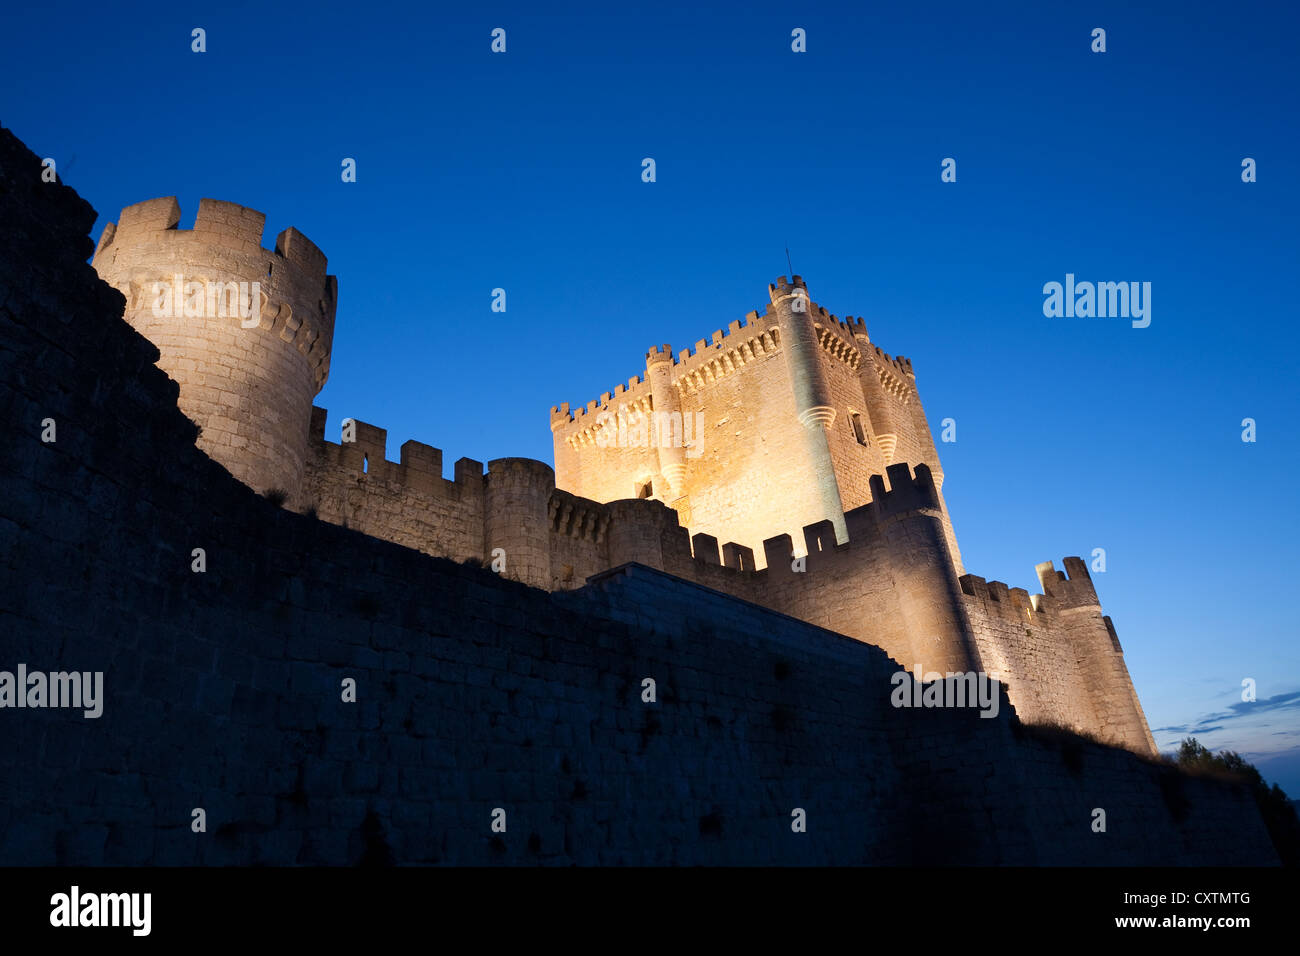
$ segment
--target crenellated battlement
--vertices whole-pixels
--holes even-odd
[[[782,350],[781,332],[773,302],[797,291],[807,296],[807,286],[801,276],[780,277],[768,286],[771,299],[764,311],[750,310],[743,319],[730,322],[726,329],[716,329],[709,338],[676,350],[667,344],[650,348],[646,354],[646,370],[669,361],[672,366],[671,384],[683,396],[706,390],[714,383],[759,360]],[[582,406],[558,405],[550,408],[550,425],[558,440],[574,448],[595,444],[598,427],[594,414],[624,404],[630,410],[653,411],[648,380],[634,376],[625,387],[621,385]],[[865,322],[860,318],[843,320],[809,299],[806,309],[814,324],[817,343],[831,357],[857,372],[864,360],[861,337],[866,338]],[[874,364],[886,390],[906,405],[914,393],[912,367],[908,358],[892,357],[873,345]]]
[[[827,314],[825,309],[817,307],[817,314],[826,319],[825,331],[838,334],[846,346],[853,347],[860,353],[859,364],[864,345],[869,346],[877,367],[884,367],[888,370],[882,374],[882,380],[885,374],[916,379],[910,359],[900,356],[894,357],[885,352],[878,346],[871,343],[865,321],[862,317],[847,317],[840,319],[833,314]]]
[[[737,343],[726,340],[737,333],[741,333],[742,337],[749,338],[766,330],[774,325],[774,321],[768,314],[750,310],[743,319],[730,322],[726,330],[714,330],[709,339],[696,340],[693,353],[690,348],[684,347],[678,351],[675,364],[680,366],[689,359],[711,354],[716,351],[735,347]],[[680,373],[679,367],[675,372]]]
[[[886,472],[889,482],[889,489],[885,490],[884,479],[879,475],[870,476],[869,483],[872,494],[870,505],[877,517],[882,520],[901,514],[923,509],[942,512],[942,504],[930,467],[922,463],[915,466],[915,475],[908,463],[897,463],[887,467]]]
[[[652,347],[647,351],[646,360],[647,367],[653,366],[665,363],[674,363],[674,357],[673,350],[670,345],[665,344],[660,347]]]
[[[873,347],[875,355],[875,369],[883,388],[902,404],[909,404],[916,395],[915,377],[911,370],[911,363],[907,359],[890,357],[878,347]]]
[[[1064,558],[1065,571],[1057,571],[1051,561],[1035,566],[1043,592],[1034,594],[971,574],[960,577],[961,595],[984,659],[1002,674],[1021,719],[1061,723],[1139,751],[1154,752],[1154,744],[1123,660],[1123,651],[1111,619],[1103,614],[1085,562],[1079,557]]]
[[[166,232],[180,239],[200,234],[208,245],[233,251],[270,253],[296,266],[314,283],[323,283],[326,278],[327,261],[323,251],[293,226],[284,230],[277,236],[273,251],[262,248],[266,215],[260,211],[232,202],[205,198],[201,199],[192,230],[178,229],[181,211],[177,198],[173,196],[144,201],[124,208],[117,223],[107,223],[97,246],[96,255],[115,244],[120,248]]]
[[[318,391],[327,378],[337,299],[337,279],[327,274],[327,257],[312,241],[292,226],[277,235],[273,249],[262,248],[266,214],[232,202],[202,198],[192,230],[178,229],[181,212],[177,197],[162,197],[123,208],[118,222],[105,225],[92,263],[102,276],[128,295],[127,313],[145,311],[153,303],[155,282],[170,282],[174,275],[205,283],[257,282],[261,292],[261,329],[296,347],[308,361]]]
[[[684,348],[680,352],[674,370],[673,385],[684,394],[700,390],[754,362],[775,354],[782,348],[780,330],[767,316],[759,317],[752,312],[747,315],[744,326],[738,320],[730,323],[725,334],[720,330],[713,332],[711,344],[702,339],[696,342],[694,352]]]
[[[1033,594],[1022,588],[1012,588],[1000,581],[987,581],[978,575],[966,574],[961,577],[961,586],[964,594],[983,603],[990,614],[1024,623],[1028,626],[1043,624],[1065,609],[1087,605],[1100,609],[1100,602],[1084,569],[1082,582],[1067,578],[1063,572],[1055,571],[1053,562],[1049,561],[1036,565],[1041,587],[1045,577],[1052,582],[1041,591]],[[1082,564],[1081,558],[1068,557],[1063,560],[1073,569]]]
[[[967,574],[960,577],[960,585],[963,594],[979,602],[985,613],[1009,622],[1029,627],[1045,627],[1050,617],[1048,604],[1042,594],[1030,594],[1025,588],[1012,588],[1000,581],[988,581],[977,575]]]
[[[462,458],[455,483],[435,479],[443,453],[425,444],[406,442],[400,464],[385,460],[386,431],[363,422],[352,423],[355,441],[338,444],[324,440],[327,412],[313,410],[312,436],[322,467],[339,479],[326,518],[430,551],[501,563],[500,574],[555,591],[582,587],[588,578],[629,563],[641,564],[880,646],[904,666],[947,671],[985,670],[998,673],[1022,716],[1103,728],[1098,733],[1142,750],[1146,729],[1128,697],[1100,694],[1094,688],[1117,681],[1123,658],[1112,624],[1100,614],[1086,569],[1078,558],[1067,558],[1061,573],[1050,562],[1037,566],[1044,593],[1034,594],[974,575],[958,575],[945,545],[942,504],[932,471],[926,464],[896,464],[871,477],[872,501],[845,514],[847,538],[839,541],[830,519],[803,524],[797,543],[789,532],[768,536],[762,541],[763,570],[750,547],[684,526],[677,512],[659,500],[628,498],[601,503],[555,487],[553,470],[542,462],[516,458],[492,460],[485,476],[479,463]],[[454,539],[406,538],[392,516],[444,507],[450,508],[431,528],[434,533],[452,528]],[[1090,611],[1085,616],[1068,616],[1074,607]],[[1071,687],[1087,688],[1082,698]]]
[[[894,371],[904,376],[915,378],[910,359],[900,356],[892,357],[878,346],[873,346],[877,366]]]
[[[847,321],[838,317],[824,307],[812,302],[810,305],[814,320],[816,325],[837,336],[848,346],[857,351],[858,344],[851,327]]]
[[[869,334],[866,326],[865,321],[862,317],[855,317],[847,316],[840,323],[845,332],[854,338],[855,341],[862,340],[868,343],[870,342]]]
[[[743,321],[732,321],[725,330],[714,330],[710,340],[697,340],[693,353],[689,346],[676,351],[667,344],[649,349],[646,355],[647,373],[652,367],[668,362],[672,365],[671,385],[683,393],[697,391],[757,360],[780,351],[780,333],[771,317],[751,311]],[[653,412],[649,380],[634,375],[625,387],[621,385],[572,411],[568,402],[550,408],[550,426],[558,438],[574,447],[594,443],[597,429],[596,413],[623,405],[630,411]]]
[[[833,524],[828,519],[804,525],[798,549],[789,534],[773,535],[762,542],[767,567],[758,571],[753,549],[735,542],[720,543],[717,536],[683,527],[675,510],[655,499],[621,499],[601,504],[556,488],[549,497],[544,525],[550,533],[608,548],[607,560],[611,566],[629,562],[643,563],[763,604],[766,582],[789,579],[797,587],[807,586],[813,591],[840,585],[847,570],[875,561],[891,523],[911,515],[930,521],[935,529],[941,528],[934,510],[935,489],[928,467],[918,466],[914,477],[908,465],[891,468],[891,490],[881,492],[880,501],[854,510],[849,540],[838,544]],[[803,570],[793,571],[790,562],[797,553],[804,556]],[[489,465],[489,480],[499,467],[495,461]],[[945,551],[937,549],[938,560],[944,560]]]
[[[621,384],[614,387],[612,391],[603,393],[598,400],[593,400],[571,412],[569,402],[552,407],[550,413],[551,429],[556,436],[569,443],[586,444],[594,441],[595,430],[599,427],[596,418],[597,412],[625,405],[631,410],[651,411],[650,382],[638,376],[632,376],[625,387]]]
[[[1036,570],[1044,595],[1049,597],[1063,608],[1069,608],[1081,606],[1099,606],[1097,595],[1086,564],[1081,558],[1075,556],[1063,558],[1063,563],[1065,570],[1059,571],[1054,568],[1053,562],[1049,561],[1036,565]]]
[[[1100,604],[1085,563],[1080,557],[1065,557],[1063,562],[1068,572],[1056,570],[1052,561],[1044,562],[1034,566],[1043,591],[1031,594],[1025,588],[1012,588],[1000,581],[987,581],[978,575],[966,574],[960,578],[963,594],[982,602],[990,614],[1025,623],[1028,627],[1039,624],[1067,609],[1088,606],[1099,610]]]
[[[789,278],[781,274],[774,283],[768,283],[769,294],[773,302],[790,295],[807,294],[806,284],[801,276],[795,274]]]
[[[584,540],[600,545],[605,543],[610,523],[610,514],[608,506],[556,489],[548,501],[548,525],[551,531],[562,536]]]
[[[828,353],[854,370],[859,368],[862,357],[860,351],[848,340],[841,334],[834,317],[830,316],[826,321],[832,323],[828,325],[819,324],[815,325],[819,345]]]
[[[628,389],[618,386],[613,393],[603,393],[600,400],[591,402],[566,421],[563,416],[567,413],[567,404],[562,406],[563,412],[553,409],[551,430],[567,444],[575,449],[598,444],[598,436],[603,429],[617,429],[620,416],[649,415],[653,412],[653,399],[647,382],[639,382],[635,388]],[[608,419],[602,418],[602,413],[609,413],[612,417]]]
[[[483,477],[483,463],[469,458],[458,459],[454,465],[454,478],[450,481],[443,478],[443,450],[414,440],[408,440],[401,445],[399,462],[386,459],[387,430],[355,419],[344,419],[340,424],[340,434],[344,422],[352,421],[355,441],[335,442],[325,439],[328,410],[313,405],[310,430],[311,445],[314,450],[317,476],[323,468],[354,480],[363,478],[371,482],[380,482],[424,495],[439,495],[458,499],[468,494],[480,494]]]

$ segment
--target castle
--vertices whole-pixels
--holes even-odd
[[[15,426],[0,455],[0,615],[6,623],[2,671],[95,674],[95,712],[0,700],[9,745],[0,751],[2,865],[862,865],[1262,865],[1280,860],[1255,796],[1245,783],[1188,773],[1151,755],[1140,709],[1082,563],[1042,567],[1043,594],[1033,597],[962,573],[937,483],[938,459],[906,461],[926,450],[913,390],[882,409],[861,386],[818,400],[816,375],[786,347],[828,323],[791,281],[775,285],[773,309],[720,337],[742,347],[739,360],[705,348],[649,374],[641,417],[626,399],[554,416],[561,476],[536,461],[460,462],[446,482],[437,450],[407,442],[400,464],[383,460],[383,431],[346,420],[330,424],[311,403],[326,375],[337,291],[318,249],[293,229],[262,250],[260,213],[209,201],[186,231],[170,198],[129,208],[93,249],[94,209],[72,189],[47,177],[41,159],[0,127],[0,402]],[[798,381],[806,384],[763,395],[812,434],[763,422],[790,445],[781,466],[819,474],[819,484],[751,532],[720,502],[709,462],[743,461],[721,441],[743,418],[716,403],[748,375]],[[1002,685],[977,680],[981,706],[932,706],[900,667],[998,670]],[[589,457],[616,446],[629,454],[621,476],[602,492]],[[874,469],[857,491],[836,442],[847,433]],[[1100,743],[1051,725],[1068,722],[1112,742]],[[913,705],[902,711],[894,692],[911,684]]]
[[[273,251],[261,248],[265,215],[231,203],[202,199],[192,230],[179,230],[180,208],[173,196],[129,206],[102,234],[91,265],[126,298],[125,319],[160,350],[159,367],[179,384],[179,408],[201,428],[198,446],[254,491],[283,497],[291,509],[420,551],[463,561],[493,561],[504,576],[547,591],[571,591],[609,569],[636,563],[879,647],[903,666],[926,674],[983,671],[999,678],[1023,722],[1060,724],[1139,753],[1157,752],[1110,619],[1103,615],[1084,561],[1038,564],[1039,595],[966,573],[942,493],[943,473],[907,358],[892,358],[872,343],[861,318],[841,320],[814,303],[798,275],[769,286],[769,305],[676,355],[668,345],[648,351],[644,373],[571,414],[567,404],[550,410],[556,466],[519,458],[455,462],[453,480],[444,480],[441,450],[412,440],[402,444],[399,463],[385,460],[386,431],[348,418],[339,423],[340,442],[326,439],[327,412],[312,405],[328,374],[338,288],[321,251],[295,228],[280,233]],[[195,308],[158,309],[158,289],[195,286]],[[212,312],[213,293],[233,288],[242,308]]]

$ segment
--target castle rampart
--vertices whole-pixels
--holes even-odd
[[[1078,556],[1063,559],[1069,577],[1048,562],[1036,566],[1043,592],[1034,594],[974,575],[961,577],[962,596],[987,670],[998,672],[1023,719],[1033,722],[1051,722],[1113,741],[1140,752],[1156,752],[1155,744],[1135,694],[1111,620],[1103,615],[1085,563]]]
[[[262,213],[204,199],[192,230],[178,230],[179,206],[170,198],[129,206],[101,238],[93,265],[128,296],[127,319],[160,347],[159,365],[179,383],[179,406],[202,427],[200,446],[256,491],[283,488],[294,510],[429,554],[492,566],[504,577],[550,591],[571,591],[612,568],[638,564],[878,646],[903,667],[929,673],[994,671],[1023,719],[1061,723],[1143,752],[1155,749],[1109,619],[1103,616],[1083,562],[1067,557],[1065,574],[1041,564],[1039,596],[965,574],[941,490],[943,474],[907,358],[890,356],[871,342],[862,318],[840,319],[812,301],[800,276],[770,284],[768,306],[676,353],[667,345],[647,350],[645,371],[570,414],[568,404],[551,409],[557,470],[531,459],[457,460],[452,481],[442,477],[443,452],[416,440],[403,443],[398,462],[386,459],[387,431],[349,418],[337,423],[339,441],[327,440],[327,412],[310,404],[327,375],[337,286],[319,250],[293,229],[282,233],[273,252],[261,248]],[[237,314],[158,314],[155,285],[177,275],[205,286],[257,282],[257,322]]]
[[[387,430],[349,419],[354,442],[326,440],[327,411],[312,407],[310,442],[301,493],[302,510],[313,510],[322,519],[428,553],[463,560],[484,558],[486,490],[483,478],[483,463],[463,457],[454,464],[454,480],[442,478],[442,450],[412,440],[402,444],[399,463],[386,460]],[[337,428],[341,439],[344,433],[342,420]]]
[[[896,464],[872,479],[872,500],[845,515],[847,537],[841,542],[832,523],[824,519],[801,528],[797,545],[789,533],[764,538],[762,570],[752,548],[681,526],[677,511],[654,499],[623,499],[602,503],[555,488],[552,469],[528,459],[494,459],[485,476],[481,463],[461,458],[454,482],[441,479],[442,451],[414,441],[403,444],[401,463],[385,461],[386,431],[362,422],[353,422],[354,443],[324,441],[325,411],[315,408],[313,440],[317,450],[304,485],[321,518],[429,553],[489,564],[499,558],[503,576],[552,591],[574,590],[610,568],[637,563],[883,648],[903,669],[942,673],[984,671],[1000,679],[1022,720],[1061,724],[1146,753],[1155,749],[1108,620],[1102,617],[1090,579],[1078,558],[1065,559],[1069,577],[1041,564],[1044,593],[1035,595],[972,575],[959,575],[947,549],[941,499],[929,467]]]
[[[638,563],[883,648],[903,669],[945,673],[984,670],[1000,679],[1022,720],[1056,723],[1147,753],[1155,749],[1108,618],[1103,617],[1085,566],[1078,558],[1066,558],[1067,575],[1040,564],[1041,595],[957,571],[947,550],[944,514],[937,484],[927,465],[896,464],[871,479],[871,501],[845,515],[847,538],[841,542],[829,520],[801,527],[798,539],[783,533],[762,540],[762,570],[752,548],[681,526],[678,513],[659,500],[627,498],[603,503],[556,489],[550,467],[527,459],[494,459],[484,476],[482,463],[462,458],[456,465],[454,482],[441,478],[442,451],[410,440],[402,446],[401,463],[385,461],[386,431],[355,421],[355,442],[340,444],[324,440],[325,411],[313,409],[313,443],[316,450],[304,485],[321,518],[432,554],[491,564],[495,548],[503,552],[505,577],[554,591],[573,590],[609,568]]]
[[[293,227],[280,232],[273,251],[261,248],[265,214],[231,203],[203,198],[191,230],[179,230],[180,208],[175,196],[130,205],[102,233],[92,263],[99,275],[126,296],[125,319],[160,349],[159,366],[180,384],[180,408],[202,427],[198,446],[229,469],[237,478],[262,493],[278,488],[296,501],[303,477],[312,399],[327,379],[337,298],[337,280],[326,273],[326,256]]]

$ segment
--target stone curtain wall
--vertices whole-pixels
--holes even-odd
[[[1080,558],[1065,558],[1066,572],[1057,572],[1050,562],[1037,566],[1043,593],[1030,597],[1024,589],[1010,589],[1003,583],[968,574],[961,579],[962,597],[984,668],[1001,674],[1021,716],[1032,722],[1057,723],[1140,752],[1156,753],[1156,747],[1124,661],[1123,651],[1109,617],[1103,615],[1085,563]]]
[[[509,459],[491,462],[486,480],[481,463],[465,458],[455,464],[455,481],[442,479],[442,451],[411,440],[402,446],[400,463],[385,460],[386,431],[356,421],[354,443],[325,441],[325,410],[315,408],[312,443],[317,453],[309,460],[303,498],[321,519],[434,555],[481,561],[499,547],[506,556],[505,576],[549,590],[579,589],[591,575],[627,562],[641,563],[880,647],[907,666],[936,670],[977,666],[959,652],[960,634],[978,647],[978,667],[1001,676],[1022,717],[1032,722],[1059,723],[1147,754],[1156,751],[1116,640],[1111,637],[1082,561],[1072,565],[1070,580],[1059,583],[1054,569],[1042,582],[1046,593],[1035,595],[972,575],[962,576],[958,590],[942,538],[948,529],[933,475],[919,498],[912,496],[916,482],[908,465],[892,465],[878,491],[868,490],[869,503],[846,515],[850,540],[839,546],[820,524],[766,540],[757,555],[742,548],[734,564],[714,536],[679,526],[677,513],[656,501],[625,500],[603,504],[556,490],[552,473],[543,463]],[[790,554],[807,552],[803,572],[791,571]]]
[[[104,671],[103,716],[88,720],[75,710],[0,708],[0,864],[667,863],[1276,863],[1251,795],[1238,786],[1192,779],[1128,753],[1068,737],[1038,737],[1017,725],[1005,701],[996,720],[968,711],[895,709],[888,704],[893,662],[879,649],[647,568],[618,567],[579,590],[555,595],[274,506],[195,448],[196,427],[177,410],[177,385],[154,365],[159,351],[120,319],[124,300],[87,266],[94,212],[68,188],[40,182],[39,160],[3,129],[0,133],[0,401],[11,434],[0,446],[0,669]],[[1107,809],[1107,833],[1090,832],[1092,808]],[[807,833],[791,832],[792,809],[807,811]],[[191,832],[192,809],[206,810],[207,832]],[[342,679],[356,680],[357,702],[341,701]],[[506,811],[506,833],[491,832],[493,809]],[[42,420],[54,419],[58,440],[41,442]],[[656,680],[657,702],[642,702],[644,678]],[[207,571],[193,572],[193,548],[204,548]]]
[[[443,479],[442,450],[412,440],[402,445],[399,463],[385,460],[386,430],[354,419],[355,442],[337,442],[326,440],[327,411],[313,406],[310,442],[298,511],[314,511],[320,519],[431,554],[449,557],[455,560],[480,559],[484,556],[485,494],[482,463],[463,457],[454,464],[454,481]],[[342,438],[342,421],[332,422],[334,434]]]

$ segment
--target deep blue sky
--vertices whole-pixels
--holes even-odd
[[[447,473],[456,458],[552,457],[549,406],[584,403],[641,371],[647,346],[688,346],[766,302],[766,284],[786,270],[785,245],[816,300],[837,314],[863,315],[877,344],[912,358],[932,428],[954,417],[959,441],[942,446],[947,498],[969,571],[1037,591],[1033,563],[1106,548],[1109,570],[1094,577],[1160,746],[1193,732],[1209,747],[1238,749],[1300,797],[1300,655],[1296,641],[1297,307],[1297,41],[1300,19],[1293,4],[1167,3],[1157,12],[1124,3],[919,5],[743,4],[707,9],[643,3],[625,13],[529,4],[463,12],[428,5],[223,3],[11,7],[0,35],[5,77],[1,118],[102,213],[95,235],[125,204],[175,193],[190,226],[201,196],[233,200],[268,213],[266,240],[293,224],[322,246],[341,285],[331,378],[316,403],[329,408],[331,432],[346,415],[389,428],[389,457],[412,436],[444,449]],[[1152,325],[1139,331],[1120,319],[1045,319],[1041,286],[1069,272],[1081,279],[1152,282]],[[507,29],[508,53],[490,54],[490,30]],[[958,183],[940,183],[942,158],[957,158]],[[340,182],[342,158],[358,159],[358,183]],[[1107,53],[1090,53],[1091,28],[1107,29]],[[807,30],[809,53],[790,52],[792,28]],[[1244,416],[1258,420],[1258,443],[1239,440]],[[507,289],[508,312],[489,311],[491,289]],[[641,158],[656,158],[658,182],[641,183]],[[189,51],[194,26],[206,28],[208,53]],[[1245,677],[1257,680],[1259,703],[1239,702]],[[1239,164],[1256,158],[1259,182],[1242,184]]]

